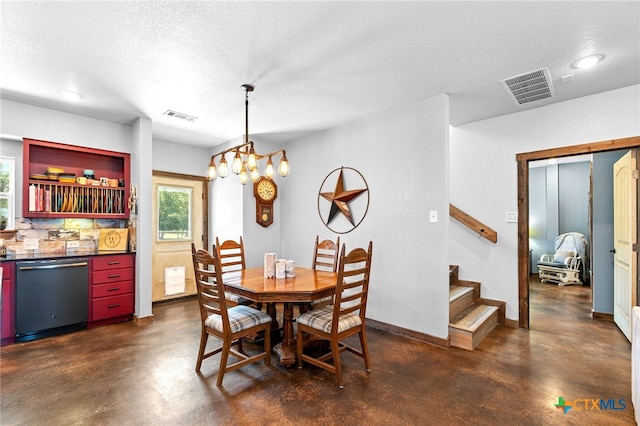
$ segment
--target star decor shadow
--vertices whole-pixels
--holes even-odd
[[[366,215],[366,210],[357,223],[353,216],[349,203],[363,194],[368,193],[368,188],[363,176],[357,170],[349,168],[341,167],[340,169],[336,169],[327,176],[321,187],[321,191],[324,184],[332,174],[339,170],[339,173],[335,188],[333,192],[319,192],[319,200],[322,198],[330,202],[330,208],[325,225],[337,233],[345,233],[355,229]],[[344,169],[349,169],[355,171],[360,177],[364,183],[365,188],[346,190],[344,183]],[[328,226],[341,213],[349,222],[353,226],[348,231],[342,232],[337,231]],[[368,208],[368,199],[367,201],[367,210]],[[320,204],[318,207],[320,212]]]

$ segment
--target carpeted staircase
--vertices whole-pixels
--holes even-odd
[[[505,312],[506,302],[480,298],[480,282],[466,281],[458,279],[458,265],[450,265],[450,281],[449,333],[451,346],[473,351],[487,334],[491,332],[498,324],[505,325]]]

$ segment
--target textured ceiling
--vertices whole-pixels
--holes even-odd
[[[213,146],[244,134],[244,83],[255,84],[256,90],[250,94],[250,134],[281,143],[366,115],[447,93],[451,98],[451,122],[455,125],[640,83],[640,2],[217,2],[5,2],[0,3],[1,22],[0,57],[1,98],[126,124],[140,116],[151,118],[155,137],[196,145]],[[556,97],[517,107],[499,80],[548,66]],[[592,70],[573,70],[570,65],[581,56],[596,53],[605,54],[605,60]],[[67,88],[84,95],[76,104],[65,103],[57,91]],[[194,124],[162,115],[168,108],[197,118]],[[570,73],[574,78],[565,84],[560,80]]]

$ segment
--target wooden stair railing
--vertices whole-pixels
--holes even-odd
[[[451,204],[449,204],[450,212],[450,216],[457,220],[481,236],[485,238],[494,243],[498,242],[497,241],[497,232],[463,211]]]

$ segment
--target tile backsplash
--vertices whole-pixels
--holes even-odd
[[[4,244],[9,254],[34,254],[38,253],[45,254],[89,254],[97,251],[101,228],[127,228],[127,220],[117,219],[81,219],[75,218],[35,219],[22,218],[16,220],[16,233],[14,238],[5,240]],[[29,248],[37,245],[37,249]]]

